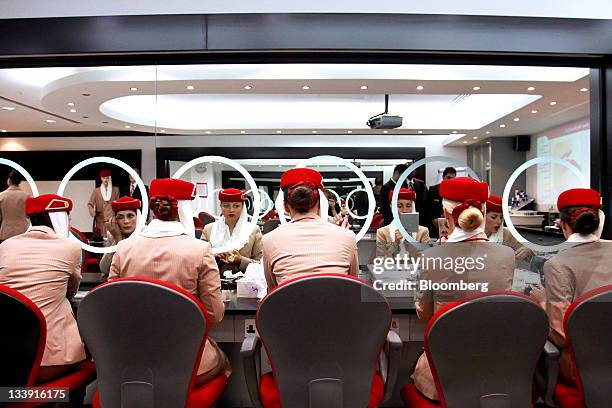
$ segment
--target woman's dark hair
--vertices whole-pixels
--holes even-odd
[[[585,235],[595,232],[599,227],[600,219],[598,209],[587,207],[568,207],[560,210],[560,219],[570,227],[573,232]],[[589,209],[578,212],[574,214],[575,211],[583,209],[581,208],[587,208]]]
[[[151,201],[150,206],[156,218],[162,221],[174,221],[178,219],[178,212],[177,207],[172,205],[169,199],[161,197]]]
[[[30,223],[31,221],[32,226],[45,226],[51,228],[53,228],[53,226],[50,218],[48,213],[35,213],[29,215]]]
[[[22,175],[17,171],[15,170],[11,170],[8,175],[8,178],[13,185],[18,186],[24,179]]]
[[[293,188],[289,196],[287,188],[284,192],[287,202],[296,212],[301,213],[306,213],[312,208],[315,201],[314,191],[310,188],[305,186],[298,186]]]

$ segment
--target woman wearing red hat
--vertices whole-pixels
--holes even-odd
[[[511,247],[515,252],[515,256],[516,260],[530,260],[534,255],[532,250],[522,245],[518,242],[507,228],[503,226],[502,201],[502,197],[495,195],[490,195],[486,202],[485,232],[490,242],[499,243]]]
[[[604,223],[604,215],[601,209],[601,196],[596,190],[579,188],[565,191],[558,197],[557,206],[560,213],[561,226],[568,243],[574,243],[572,247],[561,251],[544,264],[546,299],[546,309],[550,323],[550,338],[562,350],[561,363],[561,379],[569,383],[575,383],[571,366],[571,361],[565,348],[565,334],[563,328],[564,314],[572,302],[587,292],[612,283],[612,273],[610,267],[612,263],[612,246],[610,241],[600,239]]]
[[[376,235],[376,257],[393,257],[398,254],[409,252],[413,256],[421,252],[418,248],[406,241],[403,237],[393,221],[388,225],[378,229]],[[416,192],[401,187],[398,195],[398,199],[397,203],[398,213],[414,213],[416,197]],[[419,225],[418,232],[412,234],[416,241],[420,243],[427,243],[430,241],[428,228]],[[389,202],[392,202],[393,190],[389,194]]]
[[[69,239],[69,214],[73,205],[70,199],[51,194],[26,199],[25,213],[29,218],[31,226],[25,233],[11,238],[0,244],[0,283],[17,290],[34,302],[41,309],[47,324],[47,331],[45,347],[37,382],[47,382],[68,372],[86,357],[83,345],[69,300],[77,292],[81,276],[81,248],[79,244]]]
[[[150,207],[155,217],[140,234],[129,239],[120,241],[111,263],[109,280],[126,277],[145,277],[170,282],[183,288],[200,300],[209,314],[209,321],[213,324],[220,322],[224,315],[224,306],[221,295],[221,284],[218,269],[209,243],[194,238],[193,220],[190,204],[195,197],[195,184],[177,179],[154,179],[150,187]],[[222,372],[229,377],[231,369],[227,358],[210,336],[205,345],[198,371],[197,383],[203,384]]]
[[[291,221],[279,227],[263,236],[263,267],[269,291],[286,280],[301,276],[320,273],[343,273],[357,276],[359,268],[358,256],[355,235],[348,230],[327,221],[327,198],[324,193],[323,178],[319,172],[306,168],[296,168],[287,171],[282,176],[280,186],[284,201],[284,210],[291,216]]]
[[[107,168],[99,172],[101,183],[99,187],[95,188],[91,195],[88,205],[90,216],[94,218],[93,227],[93,232],[94,238],[105,237],[106,235],[106,227],[105,223],[113,216],[111,202],[119,198],[119,191],[118,187],[113,187],[112,183],[111,172]]]
[[[426,289],[418,291],[416,295],[416,311],[420,320],[429,321],[433,314],[448,302],[460,300],[466,297],[488,291],[511,290],[515,265],[514,251],[509,247],[489,242],[484,227],[484,206],[489,194],[487,183],[477,181],[467,177],[457,177],[442,181],[439,188],[445,217],[449,227],[449,235],[447,241],[443,244],[424,251],[423,265],[418,284],[427,284]],[[416,388],[424,395],[433,401],[439,399],[426,356],[422,354],[418,359],[413,377]],[[477,290],[466,290],[431,288],[431,285],[441,283],[448,285],[470,284]]]
[[[244,272],[250,263],[259,262],[262,256],[261,231],[257,226],[252,227],[248,220],[247,213],[244,209],[246,198],[244,191],[233,188],[229,188],[219,191],[219,200],[221,204],[221,218],[213,223],[207,224],[204,228],[201,239],[211,243],[220,271]]]
[[[106,246],[111,246],[115,245],[122,240],[128,238],[135,230],[138,222],[141,216],[140,210],[141,206],[140,200],[128,196],[124,196],[112,202],[112,208],[114,215],[110,220],[105,223],[107,230],[107,235]],[[102,256],[99,265],[101,272],[107,276],[110,271],[110,267],[114,253],[107,253]]]

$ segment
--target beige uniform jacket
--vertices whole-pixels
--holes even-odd
[[[9,239],[0,244],[0,282],[20,292],[34,302],[41,310],[46,319],[47,331],[45,348],[41,365],[45,366],[56,365],[69,365],[85,359],[84,347],[69,300],[77,292],[81,276],[81,249],[78,243],[56,235],[53,229],[43,226],[36,226],[23,234]]]
[[[113,187],[110,200],[105,202],[104,200],[99,186],[93,190],[88,205],[88,207],[95,212],[94,219],[94,231],[99,228],[100,236],[106,236],[106,229],[105,222],[115,215],[112,209],[112,201],[119,199],[119,191],[118,187]]]
[[[406,250],[413,258],[423,251],[418,247],[405,240],[402,242],[396,242],[394,238],[391,235],[389,226],[385,226],[378,229],[376,233],[376,257],[393,257],[400,253],[400,245],[404,245]],[[415,240],[420,243],[428,243],[430,240],[428,228],[419,225]]]
[[[172,283],[184,289],[199,299],[208,312],[209,322],[214,325],[223,319],[225,309],[221,294],[221,286],[219,274],[214,257],[211,252],[210,244],[185,235],[151,238],[140,235],[119,242],[117,249],[112,259],[110,270],[109,280],[128,277],[143,277]],[[226,357],[213,340],[209,337],[204,348],[197,375],[225,372],[228,377],[231,371]]]
[[[511,290],[515,266],[515,260],[514,251],[509,247],[485,241],[467,241],[469,242],[448,243],[423,251],[427,268],[423,269],[419,279],[438,283],[442,282],[455,283],[461,280],[467,283],[488,283],[487,291]],[[435,312],[449,302],[457,301],[483,292],[427,290],[417,292],[416,312],[420,320],[428,321]],[[433,400],[439,399],[431,371],[426,357],[424,353],[418,359],[413,377],[416,388],[427,397]],[[461,263],[455,263],[454,269],[440,268],[440,263],[432,261],[438,259],[444,260],[448,257],[454,259],[468,257],[480,262],[472,268],[465,268],[462,274],[455,273],[461,271]]]
[[[242,259],[239,265],[230,265],[223,263],[218,264],[220,271],[231,270],[236,272],[239,271],[245,271],[250,263],[259,262],[262,256],[263,251],[262,246],[262,235],[259,227],[254,227],[246,244],[240,249],[238,251],[242,257]],[[202,233],[201,239],[205,241],[209,242],[212,229],[214,223],[210,223],[205,226]]]
[[[515,252],[515,260],[524,260],[528,261],[535,255],[533,251],[529,248],[521,244],[512,234],[508,228],[504,227],[503,232],[503,244],[512,248]]]
[[[4,191],[0,193],[0,242],[9,238],[23,233],[27,230],[29,223],[25,213],[25,201],[30,195],[19,188],[15,186],[10,186]]]
[[[290,222],[279,227],[263,236],[263,265],[265,276],[269,290],[290,279],[312,274],[331,273],[349,274],[357,277],[359,269],[358,253],[355,236],[353,232],[330,223],[322,223],[319,216],[303,215],[296,217]]]

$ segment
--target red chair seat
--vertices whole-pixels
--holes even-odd
[[[223,393],[227,385],[228,379],[224,374],[220,374],[209,382],[197,388],[192,390],[188,397],[186,407],[208,408],[213,406],[218,400]],[[92,400],[94,408],[100,408],[99,394],[97,390]]]
[[[281,408],[280,396],[272,371],[263,375],[260,379],[260,386],[259,390],[262,403],[265,408]],[[376,373],[373,378],[369,403],[367,408],[374,408],[378,406],[383,399],[384,391],[384,384],[382,379],[378,373]]]
[[[414,384],[408,384],[402,388],[401,395],[402,399],[407,407],[414,408],[438,408],[442,406],[438,403],[434,402],[430,400],[421,394],[416,388]]]
[[[555,401],[560,407],[565,408],[586,408],[583,402],[582,395],[578,389],[574,387],[561,383],[557,383],[555,387],[554,393],[554,397]]]

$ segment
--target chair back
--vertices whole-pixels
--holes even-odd
[[[527,297],[509,292],[501,292],[477,297],[463,302],[450,304],[439,310],[430,321],[425,332],[425,348],[442,405],[455,408],[522,408],[531,406],[533,375],[548,334],[548,319],[542,308]]]
[[[281,222],[279,219],[272,219],[267,221],[263,224],[262,231],[264,235],[280,226]]]
[[[97,287],[84,297],[78,310],[78,323],[81,334],[93,357],[96,364],[100,402],[101,407],[159,407],[184,406],[198,367],[207,334],[206,310],[191,294],[173,284],[141,278],[127,278],[110,281]]]
[[[201,212],[198,214],[198,218],[201,220],[202,224],[202,228],[203,227],[208,224],[215,222],[216,220],[214,216],[206,212]]]
[[[283,408],[338,407],[364,407],[368,405],[373,377],[377,365],[377,361],[390,326],[391,314],[390,308],[385,298],[365,282],[346,275],[330,274],[308,276],[285,282],[267,295],[260,304],[256,319],[257,328],[270,360]]]

